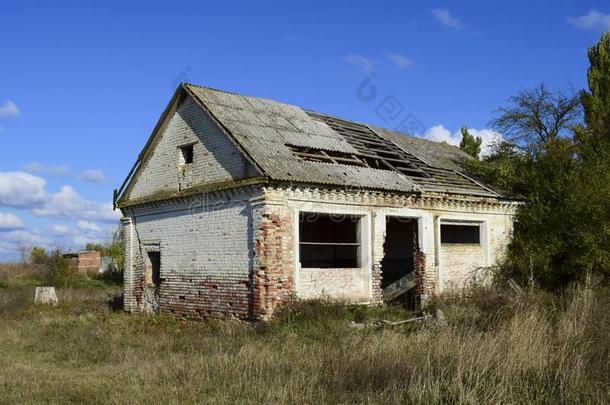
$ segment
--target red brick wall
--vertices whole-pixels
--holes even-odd
[[[255,319],[268,319],[278,307],[290,300],[294,293],[294,278],[293,219],[291,214],[278,206],[272,205],[258,208],[259,216],[253,223],[258,224],[255,242],[255,256],[253,272],[253,314]]]
[[[98,273],[101,266],[101,253],[98,251],[90,251],[86,252],[82,252],[76,253],[76,257],[71,257],[67,259],[69,267],[77,271],[82,274],[94,274]]]
[[[206,275],[199,271],[186,272],[182,271],[168,274],[162,282],[159,294],[159,307],[161,313],[174,314],[193,319],[220,318],[228,318],[233,317],[243,319],[249,319],[251,310],[250,291],[250,281],[247,275],[229,274],[222,277]]]

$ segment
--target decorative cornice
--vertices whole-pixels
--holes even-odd
[[[276,187],[270,186],[263,189],[270,200],[280,200],[282,197],[287,200],[307,201],[336,204],[361,205],[373,207],[390,207],[401,208],[405,207],[418,209],[439,210],[447,210],[502,213],[512,214],[523,202],[496,198],[434,193],[419,194],[397,193],[359,189],[338,189],[314,187]]]
[[[290,200],[349,205],[362,205],[370,207],[391,208],[409,208],[429,210],[443,210],[499,213],[512,214],[523,202],[515,200],[497,198],[438,193],[401,193],[352,188],[345,189],[310,185],[302,185],[270,183],[266,178],[253,178],[245,180],[213,183],[177,192],[163,192],[126,203],[120,208],[127,217],[132,210],[144,211],[148,210],[187,208],[195,203],[201,207],[223,198],[234,200],[248,200],[254,204],[271,204],[280,205]]]
[[[122,213],[127,217],[134,215],[134,211],[137,211],[139,215],[148,211],[153,212],[176,210],[187,209],[195,211],[200,210],[205,207],[217,205],[219,202],[228,203],[232,201],[248,201],[254,195],[261,195],[262,189],[254,183],[253,185],[249,185],[231,188],[227,188],[211,191],[201,191],[198,193],[192,193],[188,195],[180,195],[169,198],[158,199],[142,202],[121,208]],[[222,199],[228,200],[223,202]]]
[[[268,184],[268,179],[264,177],[254,177],[245,179],[237,180],[223,181],[203,184],[180,191],[163,191],[157,192],[145,197],[129,200],[119,204],[119,208],[123,209],[150,204],[154,204],[166,201],[177,200],[201,194],[207,194],[222,191],[226,191],[256,185],[261,185]]]

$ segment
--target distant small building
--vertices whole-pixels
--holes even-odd
[[[77,271],[82,274],[89,275],[100,273],[102,270],[102,259],[101,252],[97,251],[83,251],[80,252],[64,254],[63,257],[67,260],[69,267]]]
[[[386,129],[310,111],[275,101],[186,84],[178,88],[120,190],[115,191],[114,204],[122,210],[125,235],[124,309],[175,314],[191,318],[234,317],[245,319],[268,319],[276,309],[294,297],[304,299],[323,297],[374,305],[409,295],[422,301],[444,290],[464,285],[474,273],[490,274],[487,269],[497,262],[511,238],[514,212],[520,203],[465,175],[464,162],[471,157],[456,147],[409,136]]]

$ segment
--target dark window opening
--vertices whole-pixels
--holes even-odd
[[[160,283],[160,260],[161,262],[160,252],[149,251],[147,253],[149,262],[147,266],[147,276],[146,278],[147,284],[157,287]]]
[[[414,271],[414,254],[416,241],[417,219],[394,217],[387,217],[386,226],[386,233],[384,245],[384,256],[381,263],[382,277],[381,287],[384,288],[394,283],[403,277]]]
[[[182,163],[185,164],[189,164],[193,162],[194,154],[194,145],[190,144],[192,145],[188,145],[182,146],[180,147],[182,158]]]
[[[445,224],[441,224],[441,243],[446,244],[480,244],[480,225],[467,225]]]
[[[358,267],[360,244],[358,235],[359,231],[359,218],[354,216],[310,213],[301,213],[299,220],[299,255],[301,266],[305,268],[354,268]]]

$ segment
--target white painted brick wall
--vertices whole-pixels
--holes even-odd
[[[512,215],[502,215],[486,213],[475,214],[469,212],[452,211],[454,212],[439,212],[439,220],[455,220],[481,222],[483,236],[480,245],[456,244],[440,244],[440,252],[439,256],[440,262],[440,289],[444,290],[452,288],[459,288],[471,282],[475,277],[477,281],[488,279],[491,275],[487,268],[494,265],[501,259],[512,236],[513,220]]]
[[[132,199],[144,197],[162,191],[179,191],[179,182],[185,183],[179,168],[180,160],[180,153],[179,146],[194,142],[194,158],[193,163],[189,165],[187,172],[189,183],[195,185],[206,183],[241,179],[257,176],[257,170],[250,164],[209,116],[193,101],[191,97],[187,97],[179,107],[167,126],[146,165],[143,169],[130,195]]]
[[[471,280],[475,275],[474,273],[480,268],[486,266],[485,247],[477,245],[453,244],[441,244],[440,261],[442,264],[441,285],[441,289],[460,287]]]
[[[354,301],[357,302],[370,302],[370,271],[366,268],[342,268],[336,269],[328,268],[304,269],[300,269],[299,286],[299,297],[305,299],[330,297],[334,299]]]
[[[184,205],[173,208],[171,211],[151,213],[136,213],[134,221],[135,230],[140,243],[159,241],[161,245],[162,261],[161,278],[166,273],[175,271],[194,270],[209,273],[248,273],[249,253],[251,249],[248,239],[250,234],[251,209],[247,200],[228,201],[215,198],[211,201],[207,201],[205,207]]]
[[[123,219],[124,226],[129,230],[126,241],[125,304],[126,310],[142,310],[142,303],[136,303],[137,287],[140,276],[137,267],[138,256],[145,254],[146,246],[158,244],[161,256],[160,312],[173,312],[193,317],[224,316],[231,314],[244,318],[248,316],[248,295],[253,252],[252,225],[252,210],[249,200],[255,193],[234,191],[226,194],[222,193],[191,198],[172,203],[160,204],[156,207],[144,207],[126,210],[124,214],[130,215],[131,221]]]

